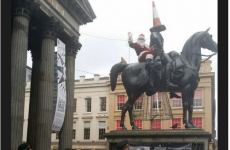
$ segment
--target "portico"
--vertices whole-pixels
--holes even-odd
[[[63,127],[60,133],[59,149],[64,149],[68,147],[72,147],[73,110],[72,107],[73,102],[75,59],[76,54],[81,47],[81,45],[78,40],[80,36],[79,29],[81,25],[86,24],[93,21],[96,17],[92,9],[88,0],[12,0],[12,27],[11,50],[11,103],[11,150],[17,150],[17,147],[22,143],[22,139],[24,108],[25,86],[27,50],[31,51],[33,60],[31,86],[29,112],[27,142],[31,144],[34,150],[50,150],[51,144],[51,130],[53,118],[52,112],[53,110],[53,95],[54,73],[54,51],[56,44],[57,38],[66,44],[66,71],[67,77],[66,82],[67,92],[67,100],[65,120]]]

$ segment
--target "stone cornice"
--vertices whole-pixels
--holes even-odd
[[[155,130],[130,130],[114,131],[109,132],[111,133],[106,133],[103,135],[107,138],[114,137],[123,137],[121,136],[130,137],[135,137],[137,138],[146,137],[144,138],[149,137],[190,137],[188,136],[195,137],[193,136],[200,137],[207,137],[211,138],[211,134],[210,133],[205,131],[202,129],[184,129],[173,131],[175,130],[160,130],[159,131]]]
[[[89,0],[83,0],[85,1],[79,0],[57,0],[71,15],[75,18],[80,25],[85,24],[89,23],[87,22],[92,22],[96,17],[88,1]]]

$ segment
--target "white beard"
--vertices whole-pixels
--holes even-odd
[[[138,39],[137,44],[139,44],[143,49],[144,47],[148,48],[150,47],[146,44],[144,43],[146,42],[143,42],[139,40]]]

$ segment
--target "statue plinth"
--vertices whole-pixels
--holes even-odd
[[[107,139],[107,150],[115,150],[115,144],[119,142],[120,141],[125,139],[129,141],[130,145],[137,146],[148,146],[152,149],[155,147],[159,147],[159,145],[162,147],[168,147],[178,145],[183,145],[190,144],[193,148],[197,146],[197,145],[203,148],[201,149],[204,150],[208,150],[208,146],[211,139],[211,133],[207,132],[202,129],[174,129],[176,130],[169,129],[165,129],[163,130],[132,130],[112,131],[109,133],[104,134],[104,135]]]

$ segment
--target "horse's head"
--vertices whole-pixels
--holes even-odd
[[[200,34],[202,34],[201,44],[200,42],[202,48],[205,48],[211,50],[213,52],[217,52],[218,51],[217,44],[212,38],[212,34],[211,36],[208,32],[210,28],[209,28],[205,31],[204,31]]]

